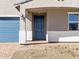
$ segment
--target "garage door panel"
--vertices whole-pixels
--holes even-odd
[[[5,28],[1,27],[0,26],[0,31],[13,31],[14,32],[19,30],[15,28],[18,28],[16,27],[12,27],[14,28],[10,27],[3,27]]]
[[[0,17],[0,42],[17,42],[19,39],[19,17]]]
[[[5,27],[6,25],[6,27],[10,26],[13,27],[11,26],[16,27],[14,26],[18,27],[19,26],[18,22],[19,23],[17,20],[11,21],[12,20],[6,21],[8,20],[4,21],[0,21],[0,27]]]

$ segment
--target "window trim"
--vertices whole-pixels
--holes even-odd
[[[67,21],[68,25],[68,31],[73,31],[73,30],[69,30],[69,14],[78,14],[79,15],[79,12],[68,12],[68,21],[67,19],[68,23]],[[74,30],[75,31],[79,31],[79,27],[78,25],[78,30]],[[79,16],[78,17],[78,24],[79,22]]]

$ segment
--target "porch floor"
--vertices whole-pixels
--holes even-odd
[[[41,44],[45,44],[49,43],[45,40],[42,40],[38,41],[27,41],[27,45],[32,45]]]

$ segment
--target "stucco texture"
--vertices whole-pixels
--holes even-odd
[[[14,4],[16,0],[0,0],[0,15],[18,15],[19,13],[17,9],[15,8]]]

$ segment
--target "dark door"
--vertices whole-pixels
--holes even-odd
[[[34,16],[33,29],[33,40],[45,40],[45,36],[44,25],[44,16]]]

